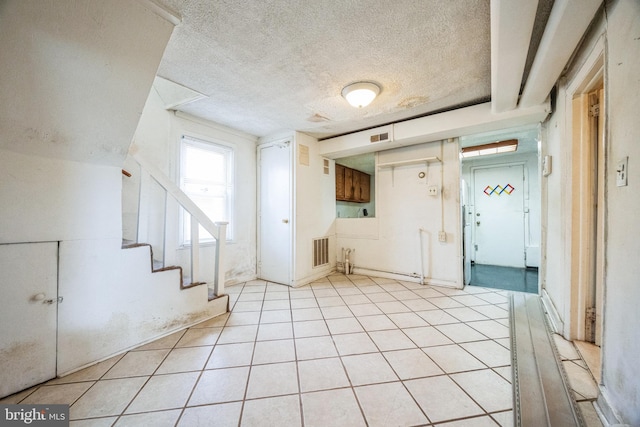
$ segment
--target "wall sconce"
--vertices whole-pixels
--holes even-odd
[[[372,82],[357,82],[345,86],[342,91],[342,95],[353,107],[360,108],[365,107],[371,103],[381,91],[380,86]]]

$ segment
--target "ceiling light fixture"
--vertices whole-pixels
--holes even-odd
[[[360,108],[365,107],[371,103],[380,92],[381,90],[380,86],[372,82],[357,82],[345,86],[342,91],[342,95],[353,107]]]
[[[461,153],[461,157],[465,158],[486,155],[503,153],[517,151],[518,141],[517,139],[509,139],[511,140],[506,140],[492,143],[462,148]]]

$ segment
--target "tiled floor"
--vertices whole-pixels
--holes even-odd
[[[449,426],[512,426],[512,398],[507,291],[469,286],[463,291],[362,276],[336,274],[298,289],[257,280],[228,288],[233,312],[169,336],[76,373],[6,398],[2,403],[70,403],[71,426],[303,426],[399,426],[420,425]]]
[[[568,379],[570,388],[581,412],[587,427],[602,427],[603,425],[599,418],[593,405],[594,401],[598,398],[598,391],[597,380],[595,377],[599,378],[600,372],[599,373],[600,357],[599,350],[595,345],[583,342],[571,342],[566,340],[560,335],[554,333],[553,337],[565,371]],[[585,360],[594,361],[589,367]]]

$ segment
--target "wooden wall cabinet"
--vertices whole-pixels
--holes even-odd
[[[335,168],[336,174],[336,200],[361,203],[366,203],[370,202],[370,175],[360,171],[336,164]]]

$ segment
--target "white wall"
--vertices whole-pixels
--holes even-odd
[[[295,246],[294,250],[295,256],[294,286],[300,286],[327,275],[335,266],[335,233],[334,222],[336,209],[335,192],[335,165],[333,161],[327,159],[329,166],[328,174],[324,173],[324,159],[319,153],[319,145],[317,140],[305,134],[296,132],[293,140],[295,144],[294,148],[295,204]],[[329,256],[330,264],[326,266],[313,268],[313,239],[329,237]],[[299,155],[301,146],[308,147],[309,161],[308,166],[302,163]]]
[[[523,164],[526,177],[525,183],[524,198],[525,214],[525,248],[527,255],[527,261],[526,265],[529,267],[538,267],[540,256],[540,217],[541,213],[538,156],[536,152],[521,154],[511,154],[497,158],[492,158],[492,156],[482,157],[478,157],[466,160],[462,164],[462,177],[470,186],[473,182],[472,175],[472,168],[498,165]],[[472,250],[472,260],[474,253]]]
[[[226,259],[226,284],[232,284],[256,278],[256,137],[210,122],[183,114],[177,115],[165,109],[162,101],[155,90],[151,90],[134,138],[134,147],[147,161],[151,162],[177,183],[179,179],[179,146],[182,135],[187,135],[201,140],[233,147],[235,172],[234,216],[230,221],[234,230],[233,240],[228,241]],[[181,265],[189,275],[190,261],[190,248],[181,247],[178,234],[179,226],[178,205],[170,200],[167,218],[166,265]],[[202,245],[200,253],[200,280],[210,282],[214,280],[215,271],[213,263],[216,248],[215,244]],[[130,201],[124,209],[129,222],[124,225],[125,230],[135,228],[134,222],[137,218],[137,187],[133,185],[125,188],[124,198]],[[130,180],[134,182],[139,181],[139,170],[135,166],[131,168],[134,175]],[[135,164],[129,157],[126,163]],[[162,210],[162,206],[157,206],[157,211]]]
[[[3,0],[0,12],[0,99],[7,101],[0,104],[0,147],[18,152],[56,158],[119,166],[125,157],[152,81],[173,28],[172,24],[145,8],[143,2],[124,0],[45,1],[33,0]]]
[[[605,35],[605,89],[607,120],[606,225],[604,323],[602,354],[602,384],[598,403],[610,423],[625,423],[631,425],[640,425],[640,369],[636,355],[640,354],[640,334],[635,326],[639,323],[640,288],[638,281],[640,266],[636,261],[640,248],[640,225],[633,214],[640,209],[640,199],[636,196],[640,188],[640,174],[635,166],[640,158],[640,124],[638,120],[640,83],[637,76],[640,65],[639,33],[640,23],[640,3],[634,0],[606,1],[606,14],[600,15],[565,78],[559,83],[555,112],[544,128],[542,155],[553,155],[553,173],[542,181],[543,201],[546,210],[543,215],[543,267],[542,282],[549,300],[560,319],[560,327],[568,337],[572,311],[571,266],[571,207],[574,185],[571,181],[571,110],[570,99],[566,99],[568,89],[601,35]],[[629,186],[617,187],[615,183],[616,161],[629,156]]]
[[[378,163],[385,163],[437,156],[443,160],[442,164],[438,163],[407,165],[390,168],[381,168],[376,171],[376,218],[336,219],[337,251],[340,258],[342,248],[355,249],[352,259],[356,272],[395,275],[411,280],[419,280],[421,275],[420,236],[419,229],[423,227],[422,239],[424,247],[423,261],[425,282],[438,285],[462,287],[461,229],[460,222],[459,190],[460,174],[458,151],[458,144],[454,142],[434,142],[424,144],[378,152]],[[427,186],[435,185],[441,188],[442,198],[427,195]],[[440,229],[447,233],[447,240],[444,244],[437,240]],[[426,172],[426,178],[418,178],[419,172]]]
[[[607,33],[608,47],[606,91],[609,127],[609,146],[607,166],[607,229],[603,359],[603,389],[613,408],[620,416],[622,422],[632,425],[640,425],[640,365],[637,357],[640,353],[640,332],[636,326],[640,324],[640,288],[639,283],[640,265],[637,261],[640,250],[640,226],[635,213],[640,211],[640,127],[639,113],[640,109],[640,79],[640,2],[633,0],[622,0],[615,2],[607,2]],[[629,156],[628,187],[616,187],[615,176],[617,162],[625,156]]]
[[[58,241],[60,246],[58,262],[58,292],[64,299],[58,306],[58,338],[57,371],[63,374],[217,313],[218,303],[208,303],[206,286],[180,292],[176,270],[151,277],[148,248],[122,250],[121,169],[137,123],[173,25],[144,7],[142,2],[88,0],[80,8],[76,2],[6,1],[0,9],[0,32],[3,48],[0,52],[0,94],[5,101],[0,108],[0,243]],[[20,310],[20,301],[1,301],[1,310]],[[0,271],[10,269],[12,265],[0,265]],[[3,282],[1,286],[16,286],[20,284]],[[39,260],[30,260],[36,269]]]

